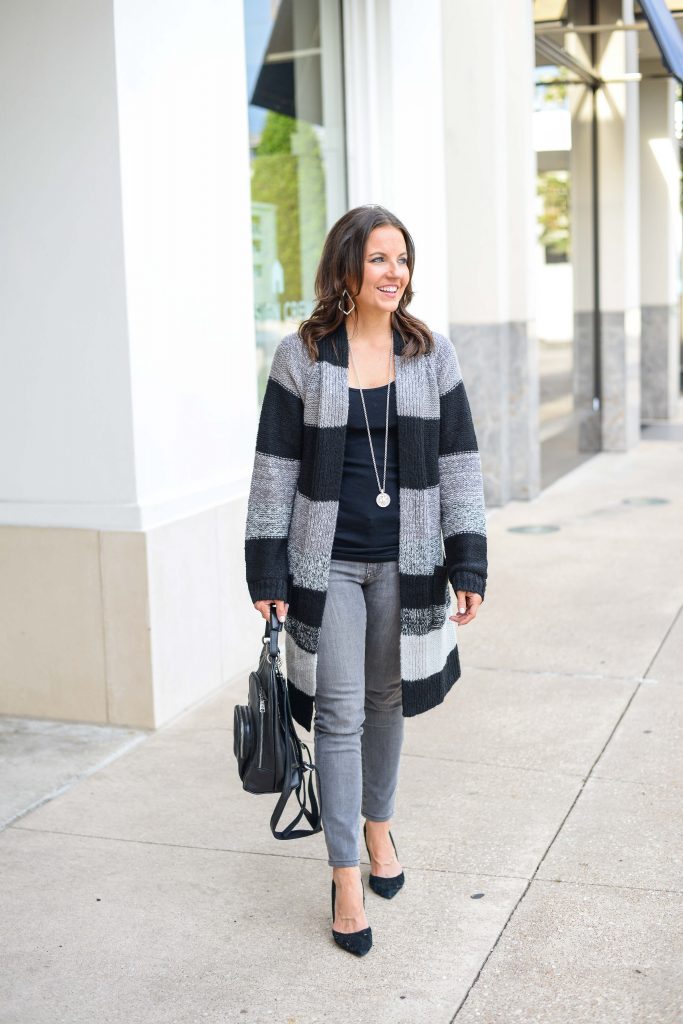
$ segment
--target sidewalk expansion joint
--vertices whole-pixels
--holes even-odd
[[[674,616],[672,621],[669,626],[646,670],[645,676],[648,676],[660,653],[666,641],[673,630],[679,618],[683,612],[683,603]]]
[[[445,762],[456,764],[463,764],[494,768],[507,769],[511,770],[578,779],[584,778],[584,774],[578,770],[574,772],[541,768],[498,762],[491,762],[461,758],[450,757],[443,755],[422,754],[402,751],[401,758],[413,758]]]
[[[107,756],[79,774],[72,777],[61,786],[40,797],[27,806],[3,821],[0,821],[0,832],[9,827],[14,827],[14,823],[41,807],[45,804],[66,793],[81,782],[87,779],[119,758],[125,755],[142,742],[148,740],[151,734],[144,733],[130,739]]]
[[[639,892],[656,893],[683,897],[683,890],[645,886],[629,885],[616,883],[596,882],[573,879],[553,879],[538,877],[533,879],[534,884],[563,885],[571,885],[579,887],[589,887]]]
[[[647,680],[647,673],[643,676],[632,676],[616,675],[609,673],[563,671],[554,669],[532,668],[519,668],[508,666],[498,666],[484,665],[468,662],[468,669],[475,669],[479,671],[488,671],[500,673],[510,673],[534,676],[549,676],[561,678],[615,681],[626,683],[639,683],[653,680]]]
[[[241,856],[253,856],[275,858],[279,860],[299,860],[327,865],[327,856],[309,856],[290,853],[282,854],[266,851],[249,850],[165,842],[154,840],[149,840],[71,832],[62,830],[33,828],[19,825],[12,825],[8,830],[23,831],[43,835],[58,835],[71,838],[79,838],[118,843],[127,843],[133,845],[145,845],[221,854],[226,853]],[[484,878],[529,881],[526,875],[487,872],[474,869],[441,868],[410,863],[405,860],[404,867],[409,870],[435,874],[473,876]],[[369,862],[366,858],[361,860],[361,865],[368,866]]]

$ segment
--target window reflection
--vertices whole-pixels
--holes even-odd
[[[336,4],[317,0],[244,0],[249,108],[253,266],[259,402],[263,397],[273,352],[281,336],[295,329],[313,308],[315,272],[328,227],[345,209],[340,13]]]

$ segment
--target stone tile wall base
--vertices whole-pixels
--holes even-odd
[[[680,386],[681,361],[680,356],[680,323],[678,307],[673,305],[644,305],[641,309],[642,322],[641,351],[642,419],[669,419],[676,415]]]
[[[600,411],[593,408],[595,362],[594,343],[595,319],[593,311],[576,311],[574,315],[574,347],[573,372],[574,406],[578,416],[579,438],[579,452],[600,452],[602,444]]]
[[[641,400],[640,389],[640,322],[639,309],[623,311],[602,311],[601,317],[602,389],[602,431],[603,451],[627,451],[640,441]]]
[[[452,324],[449,333],[456,348],[472,412],[482,463],[486,504],[490,506],[501,506],[511,499],[531,499],[540,492],[539,381],[537,339],[527,322],[505,322],[489,324]]]
[[[244,583],[243,539],[246,499],[240,499],[143,533],[14,526],[0,526],[0,620],[3,624],[3,641],[0,645],[0,714],[150,728],[156,728],[221,685],[256,659],[261,628]]]

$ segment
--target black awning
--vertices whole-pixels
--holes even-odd
[[[641,8],[658,46],[664,63],[669,72],[683,83],[683,38],[674,18],[664,0],[638,0]]]
[[[321,70],[320,32],[318,0],[281,0],[273,25],[258,77],[249,100],[250,104],[318,125],[323,125]]]

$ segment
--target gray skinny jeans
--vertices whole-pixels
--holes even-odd
[[[331,867],[358,866],[360,859],[360,816],[373,821],[387,821],[393,816],[404,727],[402,708],[400,660],[400,608],[398,562],[367,563],[332,560],[318,650],[314,729],[314,759],[319,772],[323,829]]]

